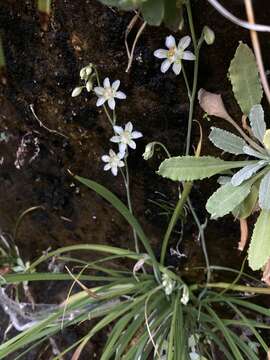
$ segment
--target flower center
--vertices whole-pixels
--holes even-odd
[[[121,138],[122,142],[122,143],[127,144],[130,142],[131,138],[131,133],[127,131],[125,131],[121,134],[122,140]]]
[[[176,46],[172,47],[168,50],[167,55],[167,56],[169,60],[173,60],[174,55],[175,57],[176,47],[174,47]]]
[[[107,88],[105,88],[104,93],[104,95],[103,96],[107,99],[109,99],[113,97],[113,91],[111,87]]]

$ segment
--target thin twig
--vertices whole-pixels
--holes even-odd
[[[216,0],[208,0],[209,3],[223,16],[229,20],[237,25],[247,29],[256,31],[261,32],[270,32],[270,26],[259,24],[252,24],[243,20],[238,18],[231,13]]]
[[[132,65],[134,54],[135,49],[137,42],[143,31],[147,23],[148,22],[143,22],[143,23],[139,29],[134,40],[130,54],[129,60],[128,63],[126,70],[126,72],[130,72],[129,71]]]
[[[269,86],[265,72],[262,56],[260,46],[258,35],[256,31],[254,30],[250,30],[250,34],[251,40],[257,63],[262,84],[265,94],[270,105],[270,90]],[[245,5],[247,17],[250,24],[255,24],[255,20],[253,8],[251,0],[243,0],[245,1]]]
[[[128,59],[130,60],[131,55],[127,41],[128,36],[130,32],[134,26],[139,17],[139,13],[137,11],[135,14],[128,25],[125,32],[125,45],[127,53]]]
[[[60,136],[65,138],[67,139],[69,138],[65,135],[55,130],[49,128],[45,125],[42,122],[38,117],[35,112],[34,110],[34,106],[35,105],[31,104],[29,105],[32,113],[34,117],[37,121],[39,124],[39,126],[45,129],[49,132]]]

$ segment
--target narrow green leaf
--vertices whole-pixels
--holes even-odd
[[[249,114],[249,119],[252,131],[254,136],[262,143],[263,143],[264,133],[265,135],[266,129],[266,124],[264,120],[264,112],[262,106],[259,104],[252,106],[250,113]]]
[[[186,181],[201,180],[234,168],[237,168],[254,163],[254,161],[225,161],[221,159],[209,156],[196,157],[194,156],[180,156],[178,157],[172,157],[163,161],[161,164],[157,173],[162,176],[170,179],[176,181]]]
[[[255,56],[251,50],[247,45],[240,42],[233,59],[231,62],[229,70],[229,76],[232,86],[235,97],[242,111],[245,115],[249,114],[253,106],[260,103],[262,98],[263,93],[259,77],[258,72]]]
[[[142,2],[142,6],[141,10],[145,21],[150,25],[154,25],[156,26],[160,25],[163,19],[164,15],[164,1],[162,0],[148,0],[144,2]]]
[[[255,225],[251,241],[249,248],[248,253],[249,266],[254,270],[259,270],[265,265],[268,260],[270,256],[270,211],[262,210]]]
[[[218,219],[216,218],[221,217],[229,213],[245,199],[248,195],[250,191],[252,183],[247,182],[236,187],[229,183],[222,186],[214,193],[212,195],[208,200],[206,206],[207,211],[211,214],[211,218]]]
[[[260,187],[259,190],[259,205],[261,208],[262,209],[266,210],[270,210],[270,170],[263,178],[261,181]],[[270,232],[270,229],[269,230]]]
[[[75,176],[76,181],[77,180],[100,195],[110,203],[114,206],[115,209],[119,211],[119,212],[127,221],[136,232],[138,236],[148,253],[152,260],[155,266],[157,263],[155,256],[147,238],[137,219],[133,216],[123,202],[118,199],[114,194],[107,189],[101,185],[93,181],[79,176]],[[157,270],[157,265],[156,268]]]
[[[257,181],[252,187],[250,192],[249,194],[244,201],[239,204],[235,209],[233,209],[232,213],[236,218],[241,219],[245,219],[250,216],[256,205],[258,197],[259,191],[259,184]]]
[[[215,146],[224,151],[235,155],[244,154],[243,148],[246,144],[244,140],[241,137],[237,136],[230,132],[215,127],[211,127],[211,131],[209,137],[210,140]]]
[[[231,183],[233,186],[238,186],[246,180],[253,176],[257,171],[266,166],[267,162],[263,160],[262,161],[258,161],[258,162],[244,167],[232,176]]]

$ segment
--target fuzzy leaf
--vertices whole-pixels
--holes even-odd
[[[266,210],[270,210],[270,170],[263,178],[261,181],[260,187],[259,190],[259,205],[262,209]],[[270,228],[269,231],[270,233]]]
[[[176,181],[186,181],[199,180],[210,177],[216,174],[222,173],[230,169],[243,167],[243,166],[254,163],[254,161],[225,161],[221,159],[209,156],[196,157],[194,156],[180,156],[178,157],[172,157],[163,161],[161,164],[157,173],[162,176],[170,179]]]
[[[248,257],[249,265],[253,271],[261,269],[265,265],[268,260],[270,256],[270,211],[262,210],[256,223],[253,233],[250,245],[248,252]]]
[[[237,207],[233,209],[232,213],[236,218],[241,219],[245,219],[250,216],[256,205],[258,197],[259,191],[259,185],[257,181],[252,187],[250,192],[249,194],[244,201],[240,203]]]
[[[234,57],[231,62],[229,70],[229,76],[232,86],[235,97],[242,111],[245,115],[249,114],[253,106],[260,103],[263,95],[261,84],[259,78],[257,66],[255,57],[252,51],[247,45],[240,42]]]
[[[263,161],[258,161],[258,162],[254,164],[248,165],[244,167],[235,174],[233,176],[231,180],[231,184],[234,186],[238,186],[244,181],[248,179],[253,175],[259,170],[267,164],[267,162],[262,160]]]
[[[234,134],[224,130],[215,127],[211,127],[211,131],[209,137],[210,140],[215,146],[224,151],[236,155],[243,154],[243,148],[246,144],[244,140],[238,136],[234,135]]]
[[[266,129],[266,124],[264,120],[264,112],[262,106],[259,104],[253,106],[249,114],[249,119],[252,131],[254,136],[262,143],[263,143],[264,133],[265,135]]]
[[[259,151],[255,150],[249,146],[247,145],[246,144],[243,148],[244,153],[250,156],[252,156],[259,159],[265,160],[269,160],[269,155],[260,153]]]
[[[212,195],[208,200],[206,206],[207,211],[211,214],[211,218],[217,219],[218,217],[222,217],[230,212],[243,201],[248,195],[250,191],[252,183],[247,182],[239,186],[235,187],[230,183],[223,185],[214,193]]]
[[[143,16],[145,21],[150,25],[154,25],[156,26],[160,25],[163,19],[164,15],[164,1],[162,0],[146,0],[148,1],[142,2],[142,14]]]

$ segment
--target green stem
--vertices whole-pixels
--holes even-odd
[[[194,106],[197,90],[198,73],[199,63],[199,55],[200,49],[203,43],[203,39],[202,35],[197,44],[197,42],[190,3],[190,0],[187,0],[186,3],[188,18],[196,59],[195,58],[194,70],[193,83],[191,96],[189,96],[190,103],[189,108],[188,126],[187,135],[186,149],[185,154],[188,155],[190,151],[191,139],[192,122],[193,120]],[[169,240],[174,227],[176,224],[178,219],[182,212],[184,205],[186,202],[192,188],[192,182],[188,182],[183,184],[183,192],[178,202],[171,219],[166,232],[162,243],[161,258],[161,264],[164,265],[165,258]],[[184,78],[187,86],[187,79],[185,73]],[[189,84],[186,89],[189,90]]]
[[[185,182],[184,185],[183,191],[174,210],[174,212],[172,216],[166,232],[162,243],[161,256],[161,257],[160,261],[163,266],[164,264],[165,258],[169,240],[173,229],[177,222],[182,212],[182,211],[192,187],[192,182]]]
[[[190,287],[191,292],[200,288],[214,288],[227,289],[233,291],[248,293],[263,294],[270,294],[270,288],[256,287],[241,285],[232,285],[231,283],[220,282],[216,283],[210,283],[203,285],[201,285],[195,284]]]
[[[125,176],[123,172],[122,173],[124,179],[126,190],[127,201],[129,210],[132,215],[133,213],[131,198],[130,193],[130,188],[129,173],[127,159],[125,158],[124,160],[125,164],[126,174]],[[140,253],[138,241],[137,234],[133,227],[133,234],[135,246],[135,250],[138,255]]]
[[[188,94],[189,101],[191,101],[191,92],[188,80],[185,69],[183,63],[181,64],[182,68],[182,71],[186,87]]]
[[[163,149],[168,157],[169,159],[171,156],[171,154],[170,153],[164,144],[160,143],[162,142],[155,141],[155,144],[158,145],[163,148]]]

